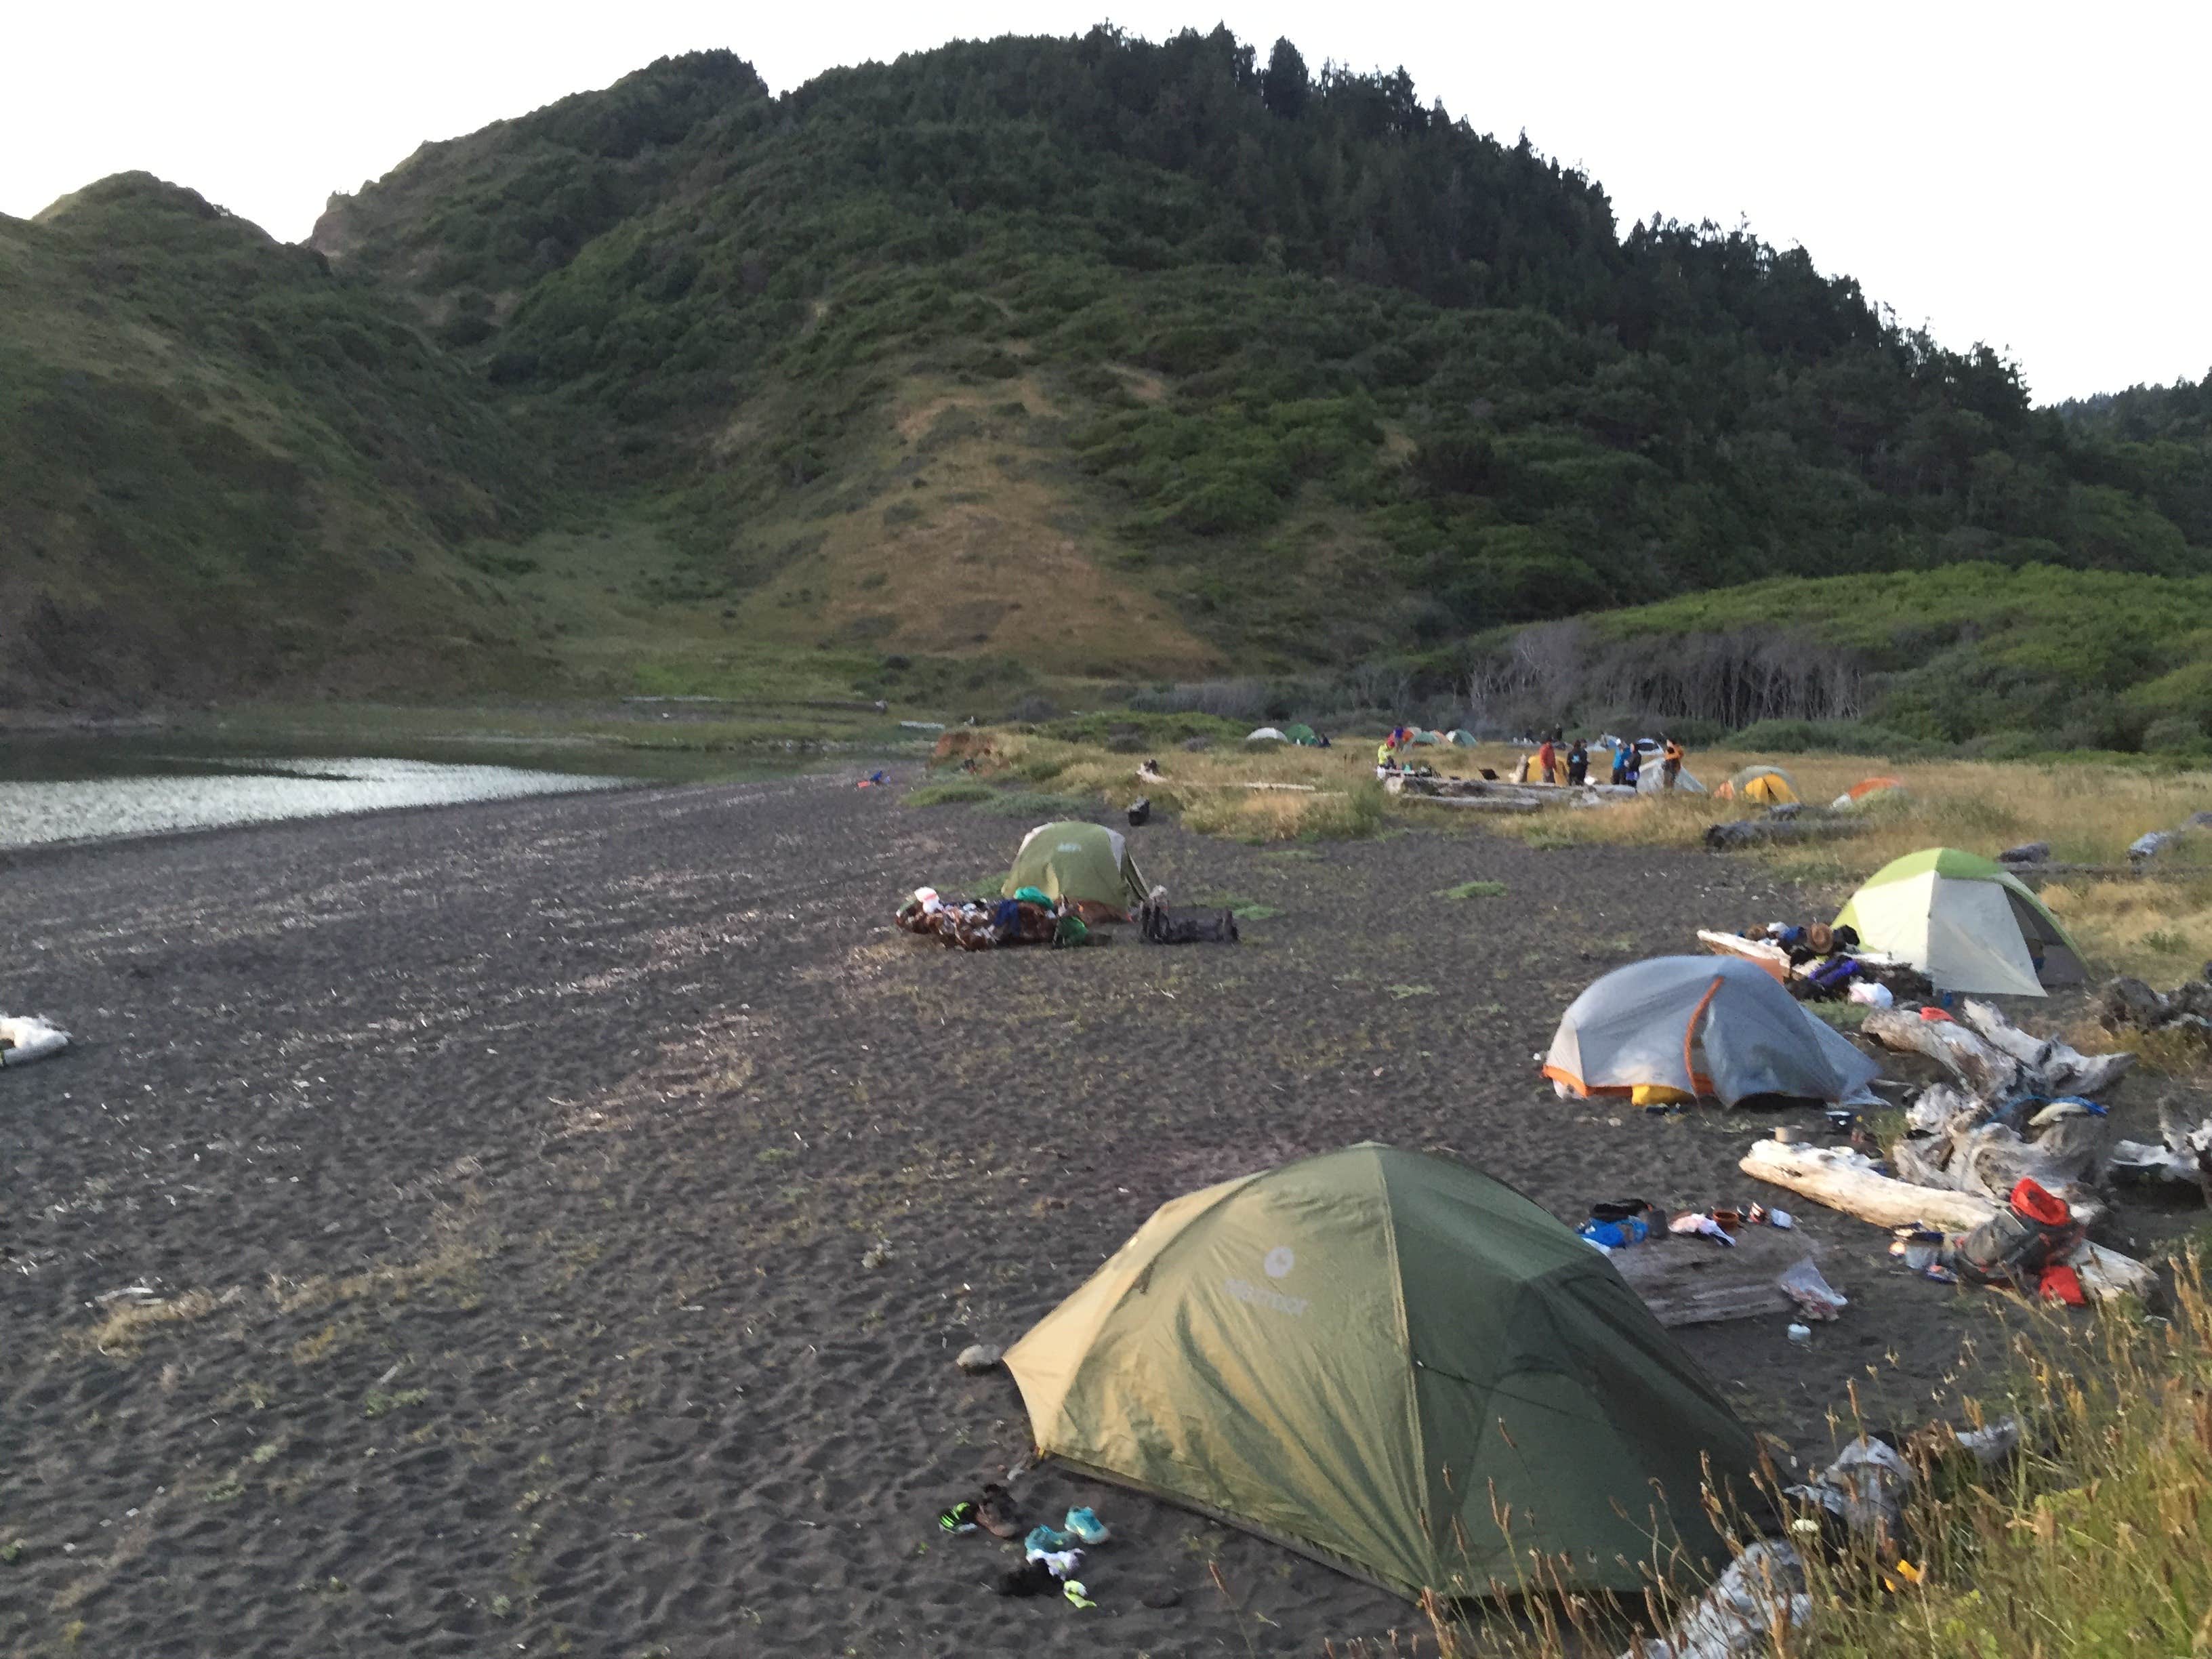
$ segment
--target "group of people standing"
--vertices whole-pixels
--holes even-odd
[[[1563,732],[1555,728],[1538,748],[1530,772],[1531,781],[1578,786],[1589,782],[1590,757],[1586,744],[1579,738],[1562,751]],[[1643,756],[1634,740],[1614,738],[1612,750],[1610,782],[1616,786],[1639,787]],[[1662,788],[1673,790],[1679,779],[1686,751],[1670,737],[1662,735],[1659,751]]]
[[[1523,757],[1514,781],[1579,787],[1591,782],[1591,757],[1588,744],[1580,738],[1567,744],[1562,730],[1555,728],[1546,737],[1533,756]],[[1610,782],[1616,786],[1639,787],[1644,755],[1634,740],[1611,738]],[[1376,763],[1378,778],[1401,768],[1401,752],[1414,741],[1413,733],[1405,726],[1395,727],[1377,747]],[[1658,750],[1662,788],[1674,790],[1680,775],[1686,751],[1671,738],[1662,734]]]

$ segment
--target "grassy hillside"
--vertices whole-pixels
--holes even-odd
[[[456,553],[476,537],[526,534],[538,523],[544,483],[541,466],[461,367],[423,337],[406,307],[365,286],[336,278],[319,254],[280,245],[187,191],[131,174],[59,201],[33,222],[0,219],[0,697],[59,694],[103,705],[273,685],[398,690],[536,678],[529,648],[494,586]]]
[[[1222,31],[1153,45],[1101,29],[1079,40],[998,40],[827,75],[779,100],[724,53],[663,62],[615,87],[422,155],[360,197],[337,199],[314,240],[339,261],[397,283],[591,475],[625,484],[754,627],[912,652],[927,642],[1168,672],[1212,659],[1271,670],[1344,662],[1499,625],[1774,575],[1915,569],[1965,559],[2184,575],[2212,569],[2212,471],[2199,444],[2143,445],[2031,409],[2014,372],[1987,350],[1950,354],[1887,321],[1852,284],[1744,236],[1669,224],[1620,232],[1595,182],[1418,104],[1404,76],[1311,76],[1285,42],[1267,63]],[[1060,636],[1036,625],[1037,602],[1073,580],[1075,622]]]
[[[2212,451],[2190,387],[2061,413],[2034,410],[2009,364],[1899,329],[1851,283],[1741,234],[1668,223],[1620,229],[1597,182],[1417,101],[1407,77],[1310,71],[1287,41],[1266,58],[1220,30],[1150,44],[1103,27],[1077,40],[1001,39],[828,74],[781,98],[726,52],[660,61],[612,86],[419,151],[379,183],[332,200],[307,249],[285,249],[191,195],[137,176],[104,182],[0,236],[0,534],[4,696],[503,684],[738,695],[796,681],[813,694],[1006,704],[1032,684],[1325,674],[1410,655],[1467,669],[1497,630],[1774,578],[1914,577],[1956,564],[2193,580],[2212,574]],[[1594,624],[1607,641],[1666,634],[1664,622]]]

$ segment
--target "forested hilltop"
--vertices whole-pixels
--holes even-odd
[[[989,685],[947,666],[970,659],[1041,673],[1152,678],[1229,671],[1282,675],[1439,651],[1486,630],[1780,576],[1869,575],[1969,562],[2185,577],[2212,573],[2212,465],[2202,422],[2034,409],[2015,369],[1987,349],[1946,351],[1796,251],[1707,227],[1618,224],[1597,182],[1419,101],[1409,77],[1310,70],[1287,41],[1262,55],[1221,30],[1149,44],[1103,27],[1075,40],[1001,38],[830,73],[781,98],[728,52],[663,60],[611,87],[422,150],[356,196],[335,198],[312,239],[338,292],[405,306],[427,345],[467,374],[487,417],[523,434],[562,484],[545,531],[477,529],[455,538],[526,620],[580,568],[569,534],[588,526],[601,562],[590,579],[725,643],[663,667],[656,689],[715,690],[735,661],[802,645],[874,690]]]
[[[0,217],[0,705],[63,700],[109,709],[267,687],[416,692],[543,679],[502,596],[456,552],[477,538],[527,535],[540,523],[547,470],[483,393],[480,377],[428,338],[404,302],[365,286],[335,282],[320,255],[283,245],[185,189],[137,173],[101,180],[25,222]]]

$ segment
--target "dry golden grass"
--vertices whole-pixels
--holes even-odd
[[[2024,842],[2048,842],[2056,862],[2125,867],[2128,845],[2147,830],[2175,828],[2192,812],[2212,805],[2212,775],[2140,769],[2117,763],[2011,764],[1960,762],[1896,762],[1863,757],[1782,757],[1808,805],[1826,805],[1864,777],[1891,775],[1905,781],[1905,792],[1875,797],[1859,809],[1864,830],[1847,839],[1755,853],[1838,906],[1856,884],[1892,860],[1929,847],[1948,846],[1988,856]],[[2212,866],[2202,878],[2052,879],[2042,886],[2042,896],[2076,937],[2097,972],[2132,972],[2169,985],[2212,957]],[[1547,814],[1502,826],[1508,831],[1553,844],[1590,841],[1686,847],[1694,845],[1709,824],[1759,811],[1706,797],[1639,801],[1622,808]],[[1692,769],[1710,783],[1762,757],[1722,752],[1692,757]],[[2168,874],[2212,857],[2212,835],[2201,846],[2170,849],[2159,866]]]
[[[207,1289],[196,1288],[167,1298],[119,1297],[106,1304],[100,1323],[84,1331],[72,1334],[72,1343],[116,1360],[133,1357],[147,1336],[162,1327],[196,1321],[216,1310],[225,1300]]]
[[[1028,420],[1060,412],[1035,374],[1024,374],[982,389],[921,377],[902,384],[891,410],[891,438],[870,489],[850,507],[813,521],[819,544],[750,594],[733,601],[741,635],[919,654],[983,651],[1056,674],[1105,673],[1200,677],[1218,668],[1218,652],[1185,627],[1172,604],[1125,573],[1096,528],[1073,514],[1066,487],[1030,476],[1037,449],[1024,432]],[[996,410],[1018,404],[1029,415],[1001,416]]]
[[[2118,763],[2000,763],[1822,755],[1771,757],[1727,750],[1692,754],[1690,770],[1712,786],[1753,762],[1771,760],[1792,777],[1808,806],[1824,806],[1863,778],[1886,775],[1904,780],[1905,792],[1875,797],[1857,810],[1865,828],[1846,839],[1733,854],[1762,859],[1810,889],[1821,906],[1839,906],[1857,883],[1894,858],[1935,845],[1990,855],[2023,842],[2048,841],[2054,861],[2124,867],[2128,845],[2146,830],[2175,828],[2195,811],[2212,808],[2212,774],[2154,770]],[[1341,736],[1330,749],[1222,744],[1195,754],[1171,748],[1158,755],[1164,779],[1140,782],[1135,773],[1140,758],[1018,732],[991,733],[988,766],[1069,793],[1097,793],[1118,806],[1142,793],[1198,831],[1261,841],[1363,832],[1374,825],[1355,808],[1358,789],[1372,787],[1376,737]],[[2046,903],[2069,925],[2098,973],[2129,972],[2168,985],[2212,958],[2212,832],[2160,854],[2161,878],[2051,879],[2041,889]],[[1522,816],[1480,814],[1389,799],[1389,818],[1514,835],[1543,848],[1596,843],[1691,849],[1712,823],[1757,813],[1759,808],[1686,793],[1588,810],[1564,808]],[[1510,777],[1524,751],[1502,745],[1416,748],[1412,757],[1449,775],[1476,776],[1485,766]],[[1304,790],[1250,789],[1252,783],[1304,786]]]
[[[1361,765],[1346,748],[1320,750],[1273,744],[1244,748],[1227,744],[1194,754],[1174,747],[1156,757],[1164,775],[1159,780],[1139,779],[1137,769],[1143,757],[1018,732],[992,733],[984,763],[986,770],[1005,772],[1069,794],[1097,794],[1118,807],[1142,795],[1197,832],[1255,842],[1369,834],[1382,823],[1382,805],[1370,758]]]

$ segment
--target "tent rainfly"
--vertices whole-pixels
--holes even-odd
[[[1291,744],[1304,746],[1317,746],[1319,741],[1317,732],[1309,725],[1297,722],[1282,729],[1282,737]]]
[[[1735,799],[1765,805],[1793,803],[1802,799],[1792,779],[1782,769],[1765,764],[1753,764],[1741,769],[1714,792],[1715,799]]]
[[[1832,810],[1850,810],[1893,791],[1903,792],[1905,787],[1903,781],[1893,776],[1879,775],[1865,779],[1854,785],[1832,803]]]
[[[1040,825],[1024,836],[1001,890],[1009,898],[1023,887],[1036,888],[1055,902],[1062,897],[1114,905],[1143,902],[1148,891],[1127,851],[1126,837],[1115,830],[1087,822],[1061,821]]]
[[[1247,735],[1246,742],[1286,742],[1291,740],[1284,731],[1271,726],[1266,726],[1254,730]]]
[[[2021,881],[1991,860],[1953,848],[1928,848],[1896,860],[1876,872],[1845,903],[1836,921],[1854,927],[1866,950],[1896,956],[1925,974],[1939,991],[2041,997],[2050,988],[2082,983],[2087,976],[2084,959],[2061,923]]]
[[[1680,1543],[1691,1559],[1725,1559],[1698,1498],[1705,1480],[1747,1500],[1757,1454],[1747,1428],[1605,1258],[1518,1193],[1456,1162],[1369,1143],[1225,1182],[1170,1201],[1005,1356],[1028,1408],[1036,1449],[1083,1473],[1139,1489],[1240,1526],[1409,1597],[1510,1595],[1541,1553],[1569,1587],[1630,1590],[1642,1586],[1654,1550]]]
[[[1639,793],[1656,794],[1666,793],[1662,769],[1659,763],[1647,759],[1641,768],[1637,786]],[[1701,794],[1708,793],[1705,785],[1685,766],[1680,772],[1674,787],[1675,793]]]
[[[1880,1066],[1835,1030],[1806,1010],[1761,965],[1741,958],[1678,956],[1647,959],[1607,973],[1585,989],[1565,1012],[1542,1069],[1564,1096],[1633,1095],[1644,1090],[1660,1100],[1711,1096],[1728,1106],[1753,1097],[1778,1097],[1834,1103],[1874,1102],[1869,1086]]]

